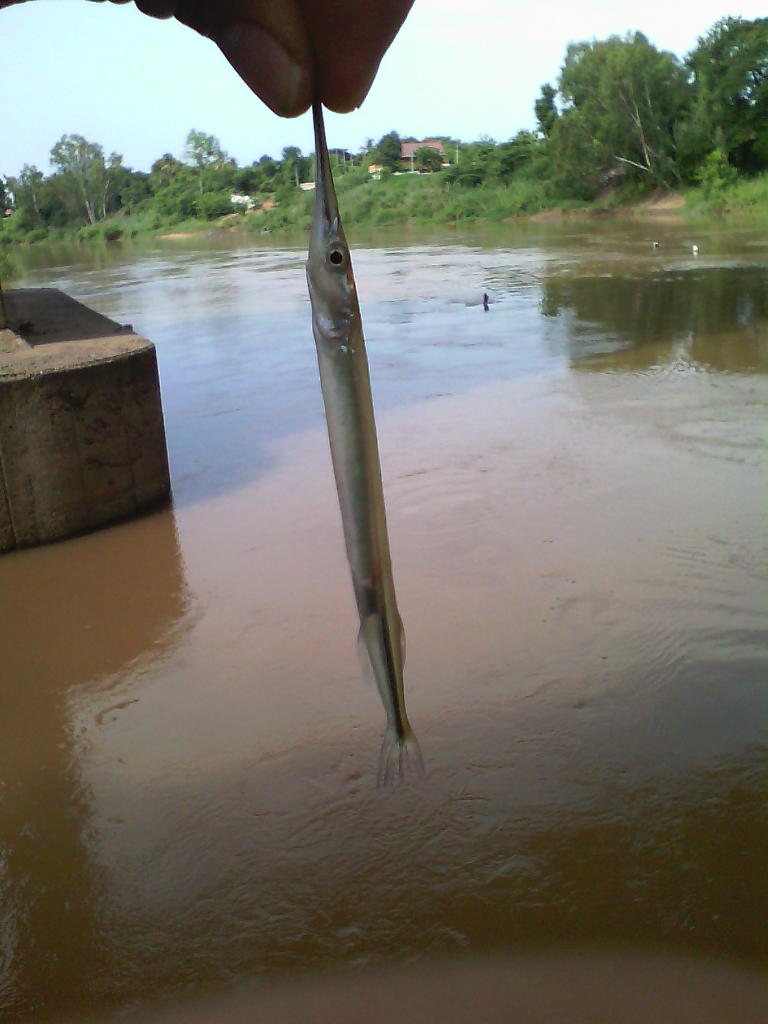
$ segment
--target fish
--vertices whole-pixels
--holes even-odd
[[[370,667],[386,711],[387,723],[379,757],[378,782],[382,787],[402,780],[411,773],[423,774],[423,758],[406,712],[403,679],[405,636],[395,594],[368,362],[350,251],[341,222],[328,153],[321,103],[313,103],[316,164],[314,207],[306,269],[322,394],[346,549],[360,624],[358,643],[363,661]]]

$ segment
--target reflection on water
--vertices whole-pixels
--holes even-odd
[[[387,792],[374,788],[382,715],[376,692],[360,683],[354,640],[356,629],[311,339],[301,251],[294,249],[123,250],[102,268],[64,262],[46,278],[157,342],[176,508],[98,534],[0,558],[0,1012],[39,1020],[64,1012],[81,1015],[252,977],[534,946],[652,947],[764,963],[768,636],[766,627],[762,412],[766,389],[764,272],[744,238],[699,238],[709,263],[693,266],[683,240],[664,233],[662,265],[638,227],[613,231],[527,228],[483,237],[386,240],[359,252],[356,262],[371,357],[395,575],[408,637],[407,698],[429,769],[424,785]],[[495,299],[487,315],[475,301],[485,290]]]
[[[120,691],[121,675],[130,664],[134,673],[150,658],[160,657],[185,614],[187,603],[183,571],[172,516],[166,511],[122,527],[0,559],[2,677],[0,682],[0,902],[3,923],[0,929],[0,1008],[65,1003],[85,960],[106,977],[110,967],[97,921],[101,895],[99,872],[88,849],[93,841],[91,798],[79,766],[83,738],[73,724],[72,708],[90,688],[97,688],[109,706],[101,714],[118,714],[131,698]]]
[[[714,267],[702,270],[666,271],[626,277],[545,277],[541,305],[543,314],[563,326],[570,360],[582,369],[636,371],[682,362],[708,370],[727,372],[768,372],[768,267]]]

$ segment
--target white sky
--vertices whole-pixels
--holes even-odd
[[[3,69],[0,108],[0,174],[15,175],[26,161],[48,173],[50,148],[63,133],[77,133],[123,154],[126,164],[144,171],[164,152],[182,153],[186,133],[193,128],[213,134],[241,164],[267,153],[277,156],[286,144],[312,150],[310,115],[293,120],[280,119],[252,95],[213,44],[175,22],[149,19],[132,6],[71,0],[34,0],[0,11],[0,65]],[[393,129],[406,136],[450,135],[469,141],[486,134],[500,141],[534,125],[533,104],[542,83],[556,80],[568,43],[641,29],[656,46],[683,56],[715,21],[728,14],[751,18],[765,16],[765,5],[754,0],[731,0],[739,6],[722,6],[729,0],[650,0],[642,5],[628,0],[467,0],[417,0],[412,12],[387,55],[369,96],[359,111],[327,119],[329,144],[353,150]]]

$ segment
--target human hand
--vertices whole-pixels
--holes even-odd
[[[135,0],[137,7],[146,14],[161,18],[173,17],[216,42],[239,75],[273,111],[288,118],[304,112],[316,97],[332,111],[348,112],[361,104],[374,80],[380,62],[413,4],[413,0]],[[0,0],[1,7],[21,0]],[[122,4],[131,0],[111,0]]]

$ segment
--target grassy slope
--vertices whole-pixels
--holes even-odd
[[[342,176],[337,183],[341,212],[345,225],[387,225],[408,222],[420,224],[451,223],[481,219],[499,220],[535,212],[547,205],[540,187],[533,181],[519,179],[507,185],[485,185],[472,189],[449,186],[440,175],[403,175],[390,177],[380,181],[358,182],[351,178],[348,183]],[[250,219],[270,231],[307,226],[311,217],[312,193],[303,193],[295,199],[285,201],[278,207]]]
[[[751,179],[742,179],[713,196],[705,197],[701,190],[692,190],[687,197],[687,209],[693,218],[717,216],[729,223],[739,225],[746,224],[758,226],[768,222],[768,174],[764,174]]]

